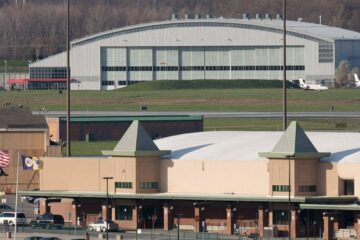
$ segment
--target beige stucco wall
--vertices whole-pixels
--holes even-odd
[[[317,195],[317,192],[300,192],[299,190],[299,186],[304,186],[317,185],[318,169],[319,160],[317,159],[301,159],[295,162],[295,187],[294,191],[296,196],[313,196]]]
[[[275,185],[288,185],[289,183],[289,160],[285,159],[271,159],[268,164],[269,178],[268,193],[269,195],[280,196],[287,196],[289,192],[280,192],[272,191],[272,186]],[[290,160],[290,173],[291,191],[291,195],[294,195],[294,188],[295,170],[294,159]]]
[[[141,189],[140,187],[140,183],[143,182],[160,182],[160,168],[159,157],[155,156],[156,157],[137,157],[136,162],[136,190],[137,192],[146,193],[152,193],[157,192],[160,190],[158,189]]]
[[[102,177],[113,177],[113,179],[109,181],[109,191],[114,193],[115,189],[114,182],[119,181],[134,181],[135,177],[135,162],[133,157],[124,157],[121,162],[119,158],[105,157],[86,157],[56,158],[44,157],[46,158],[42,158],[43,162],[43,169],[40,173],[40,190],[58,190],[77,191],[100,192],[106,192],[106,182]],[[127,192],[132,192],[128,190]]]
[[[160,163],[161,180],[161,192],[189,193],[205,193],[214,194],[231,193],[249,195],[268,195],[269,177],[267,170],[267,161],[224,161],[206,160],[202,161],[196,160],[161,160]]]
[[[358,197],[360,197],[360,163],[339,163],[341,164],[337,164],[338,175],[341,181],[342,180],[354,180],[354,195]]]
[[[317,185],[318,195],[321,196],[338,196],[340,191],[342,191],[342,187],[340,184],[338,175],[337,166],[335,163],[324,162],[320,162],[318,166],[318,176]]]
[[[49,129],[50,139],[52,139],[54,141],[59,141],[60,136],[59,135],[59,118],[57,117],[46,117],[46,121]]]

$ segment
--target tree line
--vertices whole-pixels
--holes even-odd
[[[170,18],[171,14],[176,13],[181,19],[186,14],[194,15],[198,14],[204,16],[209,14],[214,17],[235,18],[241,18],[243,13],[248,13],[254,17],[256,13],[269,13],[273,16],[282,12],[282,0],[120,0],[70,0],[71,7],[70,14],[70,39],[77,39],[89,35],[111,29],[140,23],[165,20]],[[67,47],[65,43],[66,31],[66,0],[0,0],[0,59],[24,59],[34,61],[62,51]],[[288,19],[295,20],[302,17],[303,21],[318,23],[321,15],[322,23],[327,25],[340,27],[360,32],[360,0],[287,0],[288,6]]]

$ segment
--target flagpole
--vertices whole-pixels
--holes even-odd
[[[17,167],[16,182],[16,187],[15,204],[15,222],[14,235],[13,233],[14,237],[14,240],[16,240],[17,226],[17,220],[18,204],[18,187],[19,171],[19,164],[20,160],[19,162],[20,156],[20,150],[18,147]]]

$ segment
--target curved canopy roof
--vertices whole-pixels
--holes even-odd
[[[202,132],[178,135],[161,139],[155,141],[156,145],[161,149],[169,149],[172,151],[169,157],[174,160],[219,160],[242,161],[267,161],[267,157],[260,157],[257,152],[267,152],[271,151],[282,136],[284,132],[256,131],[216,131],[212,132]],[[322,161],[333,162],[356,162],[360,163],[360,149],[359,145],[360,139],[360,133],[340,132],[305,132],[309,139],[319,152],[330,152],[331,155],[322,159]]]
[[[228,27],[239,28],[251,28],[281,33],[283,24],[283,20],[259,19],[221,19],[193,19],[175,20],[156,22],[135,25],[111,30],[92,35],[76,40],[72,41],[72,46],[80,45],[106,38],[130,33],[149,30],[164,28],[200,26]],[[299,21],[287,21],[288,35],[290,35],[319,41],[320,40],[330,41],[340,39],[360,40],[360,33],[344,29],[318,24],[310,23]]]

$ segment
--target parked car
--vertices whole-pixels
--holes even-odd
[[[0,204],[0,213],[5,212],[10,212],[15,210],[10,206],[6,204]]]
[[[23,213],[19,212],[15,215],[15,212],[2,212],[0,215],[0,224],[10,225],[11,226],[15,225],[15,221],[18,225],[26,224],[26,217]]]
[[[106,230],[107,221],[103,220],[97,220],[96,222],[89,224],[88,228],[89,228],[90,232],[91,231],[105,232]],[[108,221],[108,231],[117,231],[118,229],[118,225],[114,222],[112,221]]]
[[[39,240],[43,238],[44,237],[38,236],[29,236],[31,237],[27,237],[23,240]]]
[[[64,218],[60,215],[59,215],[48,213],[49,214],[45,214],[38,216],[30,221],[30,226],[33,228],[39,227],[44,228],[49,228],[47,229],[53,228],[57,228],[59,229],[63,227],[64,223]]]

